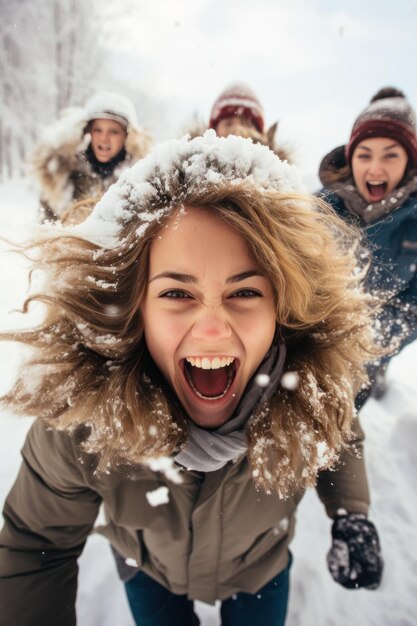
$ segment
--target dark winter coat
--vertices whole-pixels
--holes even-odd
[[[23,466],[4,507],[5,524],[0,536],[0,626],[73,626],[75,622],[75,600],[77,584],[77,560],[92,529],[102,502],[107,522],[96,530],[107,537],[119,554],[173,592],[211,603],[240,591],[254,593],[287,566],[288,546],[294,531],[296,508],[303,493],[283,500],[276,494],[266,494],[255,489],[246,455],[235,463],[231,462],[219,470],[205,474],[193,471],[182,471],[182,484],[171,483],[163,474],[141,466],[101,475],[94,474],[93,458],[81,453],[77,433],[71,435],[48,428],[38,421],[32,428],[23,449]],[[323,471],[319,476],[318,493],[330,516],[335,516],[337,509],[367,513],[369,497],[363,458],[348,448],[335,471]],[[146,495],[163,486],[168,488],[169,502],[152,507]],[[356,422],[356,449],[361,449],[363,436]]]
[[[336,182],[333,175],[342,170],[346,171],[346,161],[344,157],[344,145],[329,153],[322,161],[319,173],[321,182],[326,186],[317,193],[332,206],[341,218],[360,227],[364,236],[364,242],[371,254],[371,263],[367,279],[369,288],[373,292],[386,292],[389,296],[389,301],[385,307],[381,320],[385,327],[387,340],[400,333],[405,333],[400,348],[417,338],[417,185],[412,177],[408,182],[408,189],[416,187],[416,190],[408,195],[404,193],[404,199],[398,206],[373,220],[365,221],[357,211],[353,201],[349,203],[349,188],[354,188],[350,173]]]

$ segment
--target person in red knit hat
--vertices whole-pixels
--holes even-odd
[[[209,126],[215,130],[218,136],[223,137],[230,135],[248,136],[252,130],[262,134],[264,130],[264,114],[262,106],[252,89],[243,83],[236,83],[228,87],[219,95],[214,104],[211,113]]]
[[[415,112],[402,91],[392,87],[384,87],[375,94],[370,103],[356,118],[347,145],[336,148],[323,158],[320,166],[319,175],[324,186],[320,194],[336,211],[346,221],[355,223],[362,231],[365,245],[369,248],[370,264],[368,275],[368,284],[371,291],[383,292],[388,299],[381,320],[382,341],[388,346],[394,338],[394,349],[398,351],[417,338],[417,141]],[[391,356],[385,356],[380,364],[376,364],[371,376],[374,380],[372,395],[379,399],[386,391],[385,371]],[[368,395],[366,391],[359,401],[361,405]]]
[[[214,129],[217,136],[222,137],[233,135],[251,139],[256,143],[260,143],[267,146],[282,160],[287,160],[290,164],[293,160],[291,146],[277,144],[275,138],[278,126],[278,121],[267,128],[265,122],[263,107],[252,89],[244,83],[238,83],[232,84],[222,91],[215,101],[212,108],[209,121],[209,128]],[[191,130],[191,135],[196,136],[204,133],[204,128]]]

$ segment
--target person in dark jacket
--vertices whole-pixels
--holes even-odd
[[[361,228],[365,245],[370,253],[370,268],[368,276],[368,287],[373,292],[383,292],[387,300],[380,319],[381,339],[385,346],[391,345],[390,353],[372,368],[371,375],[373,382],[372,394],[376,397],[381,397],[385,390],[385,371],[391,357],[417,337],[417,145],[415,112],[401,90],[387,87],[379,91],[355,121],[347,145],[338,147],[325,156],[320,165],[319,176],[324,186],[319,195],[329,202],[341,217],[348,222],[353,222]]]
[[[198,623],[192,601],[221,602],[222,623],[231,626],[283,626],[286,615],[291,557],[288,547],[294,531],[296,509],[306,487],[315,485],[333,525],[328,564],[332,577],[345,588],[378,588],[383,566],[377,531],[368,517],[369,495],[362,449],[363,437],[352,401],[365,375],[366,363],[375,350],[372,326],[374,301],[361,286],[361,277],[356,272],[356,234],[318,199],[299,192],[302,183],[294,167],[280,161],[268,148],[239,137],[219,138],[209,130],[204,136],[161,144],[117,180],[82,224],[67,228],[47,226],[41,239],[33,243],[35,261],[47,272],[42,293],[31,297],[48,304],[46,316],[38,328],[1,335],[30,345],[34,351],[3,403],[20,413],[38,416],[24,445],[22,469],[4,505],[4,527],[0,534],[0,626],[74,626],[78,559],[102,502],[106,521],[98,528],[112,543],[136,624],[154,626],[190,626]]]
[[[88,211],[73,210],[74,204],[92,197],[99,198],[109,186],[115,182],[122,171],[147,154],[151,145],[151,139],[149,133],[138,125],[136,112],[132,102],[124,96],[113,92],[106,91],[96,93],[81,107],[74,107],[63,110],[58,120],[44,131],[42,139],[36,147],[31,159],[31,170],[40,187],[42,219],[53,221],[60,220],[68,224],[80,221],[87,216]]]

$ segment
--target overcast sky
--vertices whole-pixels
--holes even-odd
[[[346,142],[354,119],[381,86],[394,85],[403,90],[415,107],[417,103],[417,0],[399,0],[387,3],[379,0],[184,0],[133,1],[131,11],[120,16],[124,41],[113,44],[111,60],[119,75],[124,74],[161,102],[166,113],[159,128],[152,129],[160,140],[180,131],[195,112],[206,121],[215,98],[231,82],[244,81],[254,89],[263,105],[267,126],[279,119],[279,138],[294,145],[296,159],[309,186],[315,186],[317,169],[321,157],[332,148]]]

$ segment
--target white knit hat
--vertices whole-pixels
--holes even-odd
[[[117,93],[107,91],[103,91],[96,94],[89,99],[84,107],[88,121],[96,119],[110,119],[118,122],[126,128],[131,127],[137,127],[138,125],[135,109],[132,102],[127,98]]]

